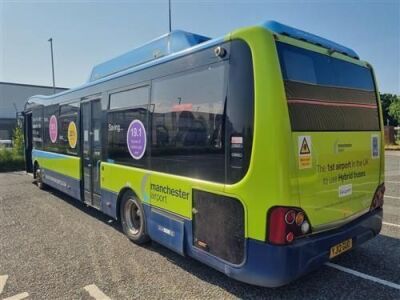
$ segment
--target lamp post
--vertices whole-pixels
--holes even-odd
[[[172,29],[171,22],[171,0],[169,0],[169,32],[171,32],[171,27]]]
[[[52,71],[53,90],[54,95],[56,93],[55,82],[54,64],[53,49],[53,40],[51,37],[48,41],[50,42],[51,54]]]

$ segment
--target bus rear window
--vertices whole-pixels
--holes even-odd
[[[374,83],[370,68],[361,66],[325,55],[283,43],[277,42],[277,47],[284,81],[292,129],[294,131],[373,131],[380,130],[378,109]]]

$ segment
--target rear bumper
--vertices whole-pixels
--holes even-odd
[[[329,253],[331,247],[349,238],[353,238],[353,247],[358,246],[377,235],[380,232],[382,224],[382,209],[378,209],[362,216],[348,224],[337,229],[328,231],[298,240],[293,244],[289,246],[276,246],[250,239],[247,240],[247,258],[245,263],[240,267],[225,266],[224,271],[228,276],[247,283],[262,286],[271,287],[275,287],[284,285],[304,274],[317,268],[329,260]]]

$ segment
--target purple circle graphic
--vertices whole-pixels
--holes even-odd
[[[140,120],[134,119],[130,124],[127,131],[127,144],[129,152],[132,157],[137,160],[141,159],[145,153],[147,140],[146,136],[146,132],[145,128],[143,124]]]
[[[53,115],[50,117],[49,124],[49,134],[51,142],[54,143],[56,142],[58,134],[58,130],[57,119],[55,115]]]

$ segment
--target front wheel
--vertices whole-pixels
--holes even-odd
[[[42,172],[39,166],[38,165],[35,171],[35,173],[36,183],[39,188],[43,190],[45,188],[45,184],[43,182],[42,176]]]
[[[128,238],[137,244],[143,244],[149,241],[150,239],[147,233],[145,216],[143,207],[139,199],[131,192],[126,192],[123,197],[120,207],[120,215],[123,232],[125,233]]]

